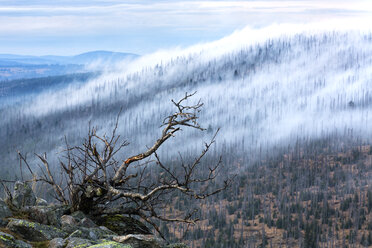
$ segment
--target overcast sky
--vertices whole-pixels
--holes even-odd
[[[24,1],[0,0],[0,53],[5,53],[39,55],[51,54],[56,55],[70,55],[95,50],[106,50],[144,54],[171,47],[186,46],[218,39],[247,26],[258,28],[280,23],[304,23],[326,21],[331,19],[366,18],[372,15],[372,0],[337,0],[295,1],[190,1],[142,0],[137,1],[101,0],[71,0],[39,1],[30,0]]]

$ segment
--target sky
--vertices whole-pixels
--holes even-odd
[[[281,1],[277,0],[253,1],[196,1],[188,0],[180,1],[158,0],[128,0],[124,1],[116,0],[57,0],[53,1],[35,0],[21,1],[7,0],[0,0],[0,54],[55,55],[73,55],[89,51],[104,50],[135,53],[141,55],[150,53],[163,49],[188,46],[200,43],[208,42],[219,39],[246,27],[258,29],[275,24],[320,22],[338,19],[345,20],[359,18],[369,18],[372,14],[372,0],[366,0],[299,0]]]

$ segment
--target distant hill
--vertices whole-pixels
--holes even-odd
[[[87,64],[98,61],[109,62],[116,62],[127,59],[133,59],[139,56],[135,54],[130,53],[126,53],[106,51],[90,51],[92,52],[83,53],[78,55],[72,56],[57,56],[53,55],[39,56],[19,55],[9,54],[0,54],[0,66],[26,65],[55,64],[63,64],[61,65],[70,64]]]
[[[91,51],[93,52],[89,52],[74,56],[70,59],[70,63],[77,64],[87,64],[96,61],[109,62],[113,63],[124,60],[129,59],[133,59],[139,57],[138,55],[129,53],[124,53],[105,51]]]
[[[67,86],[71,84],[76,84],[79,82],[85,82],[99,75],[99,72],[89,72],[85,73],[80,73],[61,75],[55,76],[41,77],[25,79],[20,79],[5,81],[0,81],[0,104],[6,101],[12,100],[13,101],[23,96],[37,94],[47,90],[55,91]]]
[[[52,55],[40,56],[18,55],[10,54],[0,54],[0,81],[20,79],[62,75],[66,74],[90,72],[96,69],[87,68],[87,65],[95,64],[109,66],[118,62],[123,61],[132,60],[140,56],[138,55],[130,53],[125,53],[106,51],[93,51],[73,56],[56,56]]]

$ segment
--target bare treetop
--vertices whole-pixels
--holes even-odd
[[[120,153],[129,143],[121,138],[117,132],[120,112],[117,117],[114,127],[110,135],[97,135],[97,128],[89,128],[88,135],[81,146],[70,147],[66,139],[66,148],[60,160],[61,175],[57,176],[53,174],[46,156],[37,155],[42,162],[44,166],[39,177],[34,176],[33,181],[43,182],[51,185],[55,193],[55,198],[64,204],[71,206],[72,211],[80,210],[88,214],[95,215],[106,213],[116,213],[134,215],[138,216],[153,226],[160,233],[159,227],[154,223],[155,218],[162,221],[173,221],[194,224],[196,220],[193,215],[198,210],[194,209],[180,217],[158,211],[172,204],[166,196],[176,192],[183,194],[195,199],[203,199],[222,191],[230,184],[231,180],[227,179],[217,188],[210,189],[210,182],[214,180],[218,174],[218,170],[221,164],[221,158],[214,165],[203,165],[208,167],[207,173],[200,173],[200,167],[201,161],[215,141],[218,130],[209,143],[205,143],[204,150],[190,163],[185,163],[180,154],[179,161],[176,165],[162,162],[157,151],[169,138],[174,136],[183,127],[204,130],[198,122],[198,115],[203,105],[200,101],[193,105],[185,105],[186,101],[196,93],[186,95],[178,101],[171,100],[177,110],[173,114],[165,118],[161,126],[163,128],[160,136],[153,145],[143,152],[119,161]],[[32,174],[35,175],[28,164],[27,165]],[[153,156],[153,160],[145,159]],[[140,162],[134,166],[133,162]]]

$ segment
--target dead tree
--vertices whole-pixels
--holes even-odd
[[[37,155],[44,165],[41,171],[42,176],[34,180],[40,181],[51,185],[55,193],[55,198],[62,203],[71,206],[72,211],[79,210],[91,215],[99,215],[105,213],[118,213],[138,216],[153,226],[159,233],[160,231],[154,220],[182,222],[193,224],[198,219],[194,218],[195,209],[181,216],[173,216],[159,211],[170,205],[168,196],[177,192],[195,199],[203,199],[222,191],[230,184],[231,180],[227,179],[218,187],[210,188],[210,184],[217,176],[221,163],[221,159],[214,164],[209,166],[207,172],[201,173],[201,161],[215,141],[216,133],[210,142],[205,144],[204,150],[191,163],[185,163],[180,155],[179,164],[171,166],[166,164],[161,161],[157,152],[160,147],[184,127],[201,130],[205,130],[198,124],[198,115],[203,105],[200,101],[193,105],[188,106],[183,104],[194,94],[187,94],[178,102],[171,100],[176,109],[175,113],[165,118],[162,124],[162,131],[160,136],[152,146],[142,153],[130,157],[121,161],[116,158],[128,143],[127,141],[122,141],[117,129],[119,122],[119,114],[112,132],[109,136],[105,135],[99,136],[96,128],[89,128],[89,134],[81,146],[70,147],[66,140],[66,149],[64,155],[60,160],[61,175],[57,178],[52,172],[46,156]],[[149,168],[153,169],[157,169],[157,176],[151,175]]]

